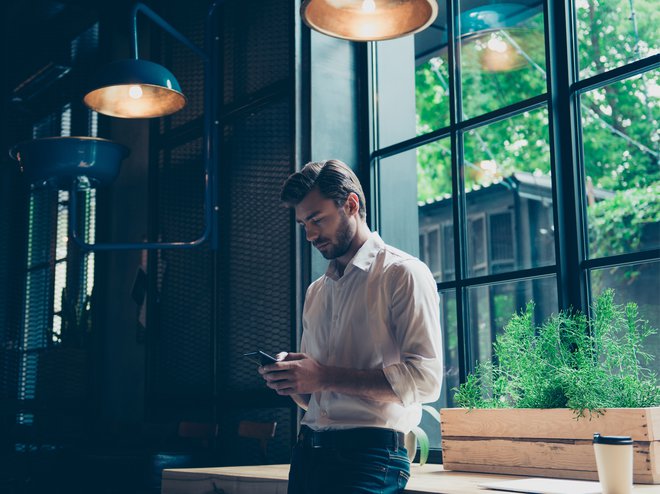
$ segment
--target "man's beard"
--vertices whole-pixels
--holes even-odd
[[[337,230],[336,237],[336,241],[329,244],[325,251],[319,250],[325,259],[331,260],[342,256],[347,253],[350,248],[355,232],[351,228],[351,224],[344,211],[340,209],[340,223]],[[317,244],[322,244],[327,240],[321,239],[314,242]]]

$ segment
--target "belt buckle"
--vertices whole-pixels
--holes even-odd
[[[307,429],[305,430],[301,430],[299,434],[299,440],[306,446],[313,449],[318,449],[323,447],[322,442],[315,431],[311,429]]]
[[[310,441],[310,445],[312,449],[319,449],[323,447],[323,446],[320,435],[315,431],[311,431]]]

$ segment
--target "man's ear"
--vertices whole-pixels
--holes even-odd
[[[359,198],[356,193],[352,192],[348,196],[344,205],[346,209],[347,214],[350,216],[354,214],[359,214]]]

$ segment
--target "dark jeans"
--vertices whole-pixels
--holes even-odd
[[[359,432],[366,429],[356,429],[349,431],[341,431],[342,441],[323,441],[321,446],[311,444],[300,437],[293,451],[289,476],[288,494],[393,494],[403,492],[409,478],[410,464],[403,441],[383,441],[382,446],[370,435],[368,441],[361,441],[362,437]]]

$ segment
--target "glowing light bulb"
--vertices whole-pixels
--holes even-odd
[[[138,99],[142,97],[143,93],[142,87],[138,85],[134,85],[129,88],[129,96],[134,99]]]
[[[376,9],[376,5],[374,0],[363,0],[362,6],[361,8],[363,12],[367,13],[371,13],[375,12]]]
[[[500,38],[496,37],[491,37],[487,44],[488,49],[498,53],[505,53],[508,49],[508,44]]]

